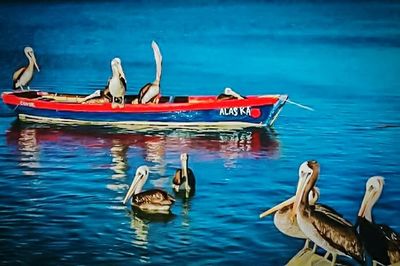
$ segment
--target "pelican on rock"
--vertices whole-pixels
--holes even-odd
[[[384,183],[383,177],[377,176],[369,178],[366,184],[366,191],[359,210],[357,224],[358,222],[358,229],[361,239],[364,244],[366,251],[373,260],[373,265],[377,265],[377,262],[384,265],[394,264],[400,262],[400,234],[396,232],[388,226],[384,224],[375,224],[372,214],[372,208],[379,198],[383,189]]]
[[[301,166],[301,172],[305,177],[297,193],[292,215],[296,216],[298,224],[302,232],[312,241],[318,246],[328,251],[325,256],[326,259],[332,253],[332,259],[331,264],[335,265],[337,255],[343,255],[352,257],[359,262],[363,262],[363,255],[364,251],[363,246],[354,226],[335,211],[334,213],[330,207],[326,208],[320,209],[310,204],[308,195],[314,187],[319,175],[320,167],[318,161],[306,161]]]

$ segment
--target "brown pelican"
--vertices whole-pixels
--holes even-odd
[[[122,68],[121,61],[119,58],[114,58],[111,62],[112,76],[109,80],[107,85],[106,88],[103,93],[106,98],[108,93],[111,94],[112,98],[112,106],[113,108],[117,106],[122,107],[124,106],[124,98],[127,87],[126,86],[126,80],[125,75]],[[118,98],[119,103],[115,102],[116,98]]]
[[[148,83],[141,88],[139,92],[138,99],[138,103],[140,104],[153,103],[158,103],[158,97],[160,94],[160,83],[162,68],[162,58],[160,50],[156,42],[152,40],[152,46],[154,54],[156,65],[156,75],[155,79],[152,83]]]
[[[242,96],[234,91],[230,88],[225,88],[223,93],[219,95],[218,95],[217,99],[219,100],[223,100],[240,99],[244,99],[247,97]]]
[[[187,153],[182,153],[180,157],[181,161],[181,169],[178,169],[175,174],[173,178],[173,187],[175,191],[175,192],[184,191],[185,191],[186,198],[187,197],[194,194],[195,190],[195,177],[192,170],[188,167],[188,157],[189,157]]]
[[[29,61],[28,65],[17,70],[13,75],[13,88],[14,90],[18,89],[22,89],[23,90],[25,88],[29,89],[28,83],[32,80],[34,69],[35,66],[38,72],[40,71],[38,66],[36,60],[33,49],[30,47],[25,47],[24,52]]]
[[[132,198],[132,206],[144,211],[164,213],[168,213],[172,205],[176,200],[166,192],[162,190],[158,189],[153,189],[141,192],[143,186],[147,180],[149,173],[149,168],[146,166],[141,166],[137,168],[136,174],[128,191],[123,201],[123,204],[126,204],[129,199]]]
[[[389,226],[382,224],[375,224],[372,215],[372,208],[379,198],[383,189],[384,181],[383,177],[375,176],[369,179],[366,184],[366,190],[358,215],[358,228],[361,240],[363,241],[366,251],[374,261],[374,266],[378,262],[384,265],[394,264],[400,262],[400,234],[392,230]]]
[[[332,254],[332,265],[335,264],[337,254],[349,256],[360,262],[363,262],[363,246],[353,225],[335,212],[330,208],[326,208],[320,209],[310,204],[308,197],[318,178],[320,170],[318,161],[309,161],[301,164],[301,174],[305,176],[296,194],[296,198],[293,209],[292,216],[296,215],[297,221],[300,228],[307,237],[317,245],[328,251],[325,258]]]

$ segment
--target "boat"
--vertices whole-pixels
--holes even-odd
[[[114,108],[109,101],[97,102],[85,101],[88,95],[72,94],[62,94],[37,90],[29,90],[27,91],[19,91],[3,92],[1,96],[4,103],[23,121],[46,123],[84,125],[131,126],[137,126],[141,125],[148,126],[187,127],[228,127],[239,128],[272,126],[279,114],[288,99],[288,95],[271,95],[249,96],[238,99],[219,100],[217,96],[160,96],[158,104],[134,104],[137,95],[125,95],[125,105],[121,108]]]

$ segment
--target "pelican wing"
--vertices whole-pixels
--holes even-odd
[[[337,211],[330,207],[326,205],[322,204],[316,204],[315,206],[315,210],[319,212],[323,213],[328,216],[335,220],[336,220],[340,223],[345,224],[348,226],[352,227],[353,226],[350,222],[343,218],[343,215],[337,212]]]
[[[123,86],[125,91],[127,90],[127,84],[125,79],[121,74],[120,78],[119,78],[122,85]]]
[[[163,205],[168,205],[172,204],[175,200],[174,198],[164,191],[157,189],[152,189],[147,191],[139,193],[133,196],[133,202],[137,205],[139,205],[147,203]]]
[[[182,182],[182,169],[178,169],[178,171],[177,169],[173,178],[173,184],[178,185],[180,185]]]
[[[313,225],[318,232],[331,246],[345,254],[349,255],[361,263],[363,260],[363,246],[353,225],[336,212],[332,212],[329,207],[327,208],[316,207],[313,212],[310,213],[310,219]]]
[[[389,258],[391,264],[395,263],[400,262],[400,235],[388,226],[384,224],[379,224],[378,226],[386,239],[387,239],[388,243],[388,247],[387,254]]]
[[[19,69],[13,74],[13,80],[14,82],[18,80],[22,75],[24,71],[26,68],[27,67],[23,67]]]

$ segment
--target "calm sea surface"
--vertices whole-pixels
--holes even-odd
[[[104,87],[111,73],[110,60],[117,56],[121,58],[130,93],[136,93],[143,84],[153,80],[155,70],[151,41],[157,40],[163,55],[162,93],[171,95],[218,94],[228,85],[243,94],[281,93],[290,95],[291,99],[313,107],[313,112],[286,105],[272,130],[257,130],[206,132],[178,130],[134,131],[102,128],[62,127],[17,123],[4,105],[0,104],[0,265],[136,265],[140,264],[211,265],[284,265],[301,247],[304,242],[284,236],[274,227],[271,216],[260,221],[258,214],[294,194],[299,164],[306,160],[315,158],[322,165],[318,185],[322,191],[320,201],[333,207],[351,221],[355,219],[364,191],[366,180],[373,175],[385,176],[385,189],[374,210],[375,220],[400,231],[400,3],[394,1],[325,3],[321,2],[262,2],[212,1],[207,4],[190,4],[183,1],[171,1],[167,3],[93,2],[47,2],[43,3],[24,2],[0,4],[0,91],[10,90],[12,72],[27,62],[22,49],[28,45],[34,47],[41,72],[36,74],[30,86],[56,92],[88,93]],[[188,201],[178,199],[172,210],[173,215],[152,217],[135,213],[121,203],[137,167],[146,163],[152,170],[145,188],[160,187],[171,192],[171,177],[179,166],[180,152],[190,153],[190,165],[197,178],[197,194]]]

